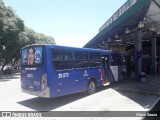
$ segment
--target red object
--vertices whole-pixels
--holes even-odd
[[[104,80],[103,71],[101,67],[100,71],[100,75],[102,82],[102,84],[105,84],[107,82]]]

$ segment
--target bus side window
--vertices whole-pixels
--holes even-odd
[[[100,67],[101,65],[101,54],[99,53],[94,52],[90,52],[90,67]]]
[[[52,62],[55,69],[58,70],[72,69],[73,67],[73,58],[72,51],[61,49],[53,49],[52,54]]]
[[[89,67],[88,56],[88,52],[76,51],[74,53],[74,64],[75,68],[85,68]]]

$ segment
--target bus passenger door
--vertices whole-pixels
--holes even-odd
[[[102,56],[101,60],[102,58],[102,64],[101,75],[102,83],[105,84],[109,82],[109,56],[108,55]]]

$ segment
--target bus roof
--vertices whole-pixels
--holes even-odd
[[[85,48],[71,47],[67,46],[63,46],[52,44],[30,44],[32,45],[28,45],[22,48],[21,50],[27,48],[27,47],[36,46],[44,46],[52,48],[60,49],[64,48],[62,49],[67,49],[81,51],[87,51],[90,52],[88,51],[93,52],[103,52],[101,53],[105,52],[106,54],[106,52],[111,53],[111,50],[103,50],[99,49]]]

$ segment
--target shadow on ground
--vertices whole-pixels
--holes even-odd
[[[50,111],[62,106],[70,103],[85,97],[87,95],[85,95],[78,93],[76,94],[74,94],[60,97],[54,98],[44,98],[38,97],[22,101],[18,102],[18,104],[20,104],[24,106],[28,107],[37,111]]]
[[[147,82],[134,81],[130,80],[132,81],[124,81],[118,82],[112,85],[111,84],[111,88],[112,88],[118,92],[120,94],[130,99],[135,102],[141,106],[146,109],[150,109],[158,99],[159,97],[159,95],[155,94],[155,92],[158,93],[160,92],[160,90],[158,85],[153,85],[152,83],[152,85]]]
[[[30,99],[18,102],[18,104],[25,106],[37,111],[51,111],[57,108],[68,104],[77,100],[79,100],[87,96],[87,95],[81,93],[77,93],[77,94],[68,95],[60,97],[54,98],[45,98],[37,97]],[[120,94],[130,99],[140,105],[144,108],[151,108],[151,107],[156,101],[159,97],[157,96],[146,94],[130,92],[118,91],[114,88],[121,86],[125,84],[127,85],[131,83],[130,82],[124,81],[125,82],[120,82],[114,83],[108,86],[104,87],[102,87],[98,88],[97,92],[102,92],[102,91],[107,89],[110,88],[115,90]]]
[[[49,111],[53,110],[57,108],[65,105],[75,101],[78,100],[79,100],[87,96],[89,96],[83,93],[75,93],[77,94],[73,94],[59,97],[55,98],[45,98],[37,97],[30,99],[18,102],[18,104],[20,104],[24,106],[28,107],[37,111]],[[97,93],[102,91],[108,88],[109,87],[101,87],[97,89]]]
[[[20,73],[14,73],[16,74],[12,74],[0,75],[0,82],[4,82],[9,81],[16,79],[20,79]]]

